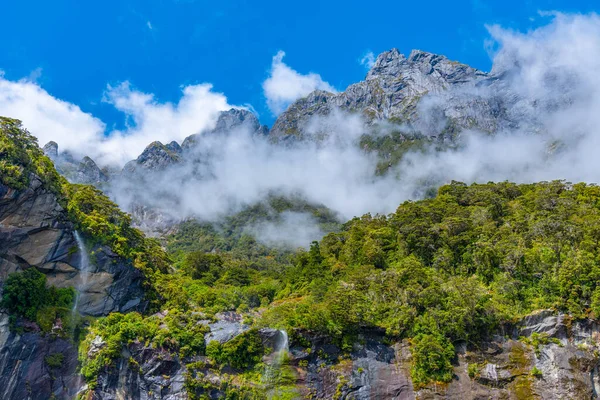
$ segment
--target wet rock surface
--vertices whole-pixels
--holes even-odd
[[[242,315],[234,312],[224,312],[216,315],[217,322],[209,322],[207,323],[210,328],[210,332],[205,335],[205,341],[208,345],[209,342],[214,340],[220,343],[224,343],[232,339],[251,328],[247,325],[243,324],[242,319]]]
[[[9,315],[0,312],[0,399],[48,399],[52,397],[59,399],[70,399],[74,398],[82,383],[77,371],[77,349],[71,342],[63,339],[46,337],[34,332],[19,334],[9,331]],[[62,354],[63,360],[60,366],[51,367],[46,361],[47,356]]]
[[[118,360],[116,366],[98,377],[98,387],[92,394],[92,399],[163,399],[167,400],[188,399],[184,388],[186,367],[177,356],[163,349],[158,349],[138,343],[134,343],[123,350],[122,357]]]
[[[81,253],[74,236],[74,228],[54,194],[46,189],[38,178],[32,174],[29,187],[18,192],[0,184],[0,289],[8,274],[34,267],[46,275],[48,284],[60,287],[74,286],[81,278]],[[25,333],[11,332],[7,314],[0,314],[0,399],[44,399],[49,398],[72,399],[82,383],[76,371],[77,361],[77,350],[72,342],[55,337],[50,334],[42,334],[34,323],[24,327]],[[91,248],[91,271],[82,292],[78,310],[82,315],[101,316],[113,311],[144,310],[146,306],[142,285],[143,275],[129,263],[118,257],[106,247],[97,245]],[[65,357],[62,366],[50,368],[44,357],[60,352]]]

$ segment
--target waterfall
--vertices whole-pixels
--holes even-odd
[[[270,365],[274,369],[278,369],[282,364],[289,351],[289,341],[287,332],[284,330],[279,330],[279,335],[278,339],[275,344],[272,355]]]
[[[293,374],[286,362],[286,358],[289,352],[289,341],[287,332],[284,330],[279,330],[279,334],[272,353],[268,359],[263,379],[267,389],[268,398],[277,398],[283,393],[280,393],[282,384],[284,386],[289,383],[290,379],[293,379]]]
[[[284,330],[279,330],[279,331],[281,335],[282,339],[280,342],[277,350],[280,354],[280,358],[282,357],[289,352],[289,341],[287,332]]]
[[[73,314],[77,313],[79,305],[83,296],[84,291],[87,287],[88,280],[90,272],[90,268],[89,255],[84,243],[79,233],[75,230],[74,235],[76,240],[78,248],[80,269],[74,283],[74,286],[77,291],[75,301],[73,307]]]

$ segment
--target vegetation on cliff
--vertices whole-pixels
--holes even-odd
[[[123,212],[100,191],[92,186],[71,184],[57,173],[52,162],[39,147],[36,138],[23,128],[20,121],[0,116],[0,183],[15,190],[22,190],[28,187],[31,179],[35,176],[41,179],[45,189],[49,190],[55,194],[60,205],[67,210],[68,217],[73,224],[91,243],[108,246],[114,253],[129,261],[144,273],[146,280],[147,296],[154,306],[158,306],[160,300],[154,289],[153,282],[157,273],[166,272],[170,264],[168,255],[156,240],[145,237],[141,231],[133,227],[130,216]],[[22,315],[34,320],[32,315]]]
[[[500,324],[513,322],[536,309],[555,308],[577,317],[596,316],[600,311],[600,259],[600,188],[592,185],[558,182],[518,185],[510,183],[465,185],[457,182],[441,187],[434,198],[401,204],[395,213],[385,216],[366,215],[347,222],[339,232],[331,233],[305,251],[300,250],[291,255],[288,264],[259,264],[245,252],[190,252],[180,260],[178,270],[157,280],[157,289],[168,307],[214,315],[218,311],[235,310],[246,314],[256,327],[268,326],[289,330],[292,340],[300,340],[295,331],[325,334],[348,352],[362,330],[375,328],[384,329],[391,340],[408,339],[412,345],[413,365],[411,373],[416,387],[432,381],[448,382],[451,378],[455,343],[460,341],[475,344],[496,331]],[[175,236],[170,238],[169,246],[176,244]],[[222,353],[214,348],[214,357]]]
[[[32,173],[38,176],[49,189],[56,193],[60,193],[62,185],[67,181],[57,173],[51,160],[45,156],[42,150],[38,147],[37,139],[30,134],[26,129],[22,127],[21,121],[0,116],[0,182],[5,185],[14,189],[18,190],[26,188],[29,183],[30,177]]]
[[[269,214],[270,208],[251,208],[217,228],[189,221],[165,241],[171,258],[156,241],[148,239],[131,226],[131,219],[97,190],[89,186],[69,185],[49,167],[34,141],[14,120],[1,120],[6,134],[0,136],[2,184],[23,189],[31,172],[42,177],[59,193],[71,220],[89,239],[106,245],[144,271],[156,307],[169,312],[152,316],[112,314],[95,322],[80,349],[83,374],[93,387],[99,373],[115,364],[124,346],[149,343],[187,360],[206,354],[217,372],[223,366],[256,371],[262,350],[254,336],[242,336],[229,343],[204,346],[205,320],[222,311],[239,311],[254,328],[267,327],[287,329],[293,342],[301,343],[303,331],[326,336],[348,353],[363,330],[385,331],[390,341],[408,340],[412,348],[412,381],[418,388],[432,381],[447,382],[452,379],[452,362],[457,342],[476,344],[495,332],[503,324],[511,323],[537,309],[554,308],[577,318],[600,316],[600,186],[555,181],[532,184],[495,183],[466,185],[457,182],[441,187],[433,198],[402,203],[392,215],[366,215],[352,219],[305,250],[276,250],[260,244],[242,228],[250,221]],[[36,301],[9,298],[7,307],[32,319]],[[332,220],[324,210],[310,210],[322,224]],[[187,383],[196,390],[202,384],[196,375]],[[282,209],[295,208],[294,204],[282,204]],[[98,336],[103,346],[93,344]],[[175,268],[168,268],[172,258]]]
[[[11,325],[14,325],[15,317],[22,317],[31,321],[35,321],[43,332],[50,332],[56,319],[60,319],[63,326],[59,333],[69,332],[69,327],[72,323],[71,310],[75,297],[75,290],[71,288],[57,288],[46,285],[46,276],[34,268],[30,268],[20,273],[13,273],[9,274],[3,285],[0,306],[7,309],[11,315]]]

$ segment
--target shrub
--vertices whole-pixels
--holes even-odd
[[[4,287],[2,298],[2,306],[8,309],[9,313],[18,315],[26,318],[30,320],[35,321],[38,310],[48,302],[48,292],[46,288],[46,276],[34,268],[30,268],[22,272],[11,273],[6,280]]]
[[[467,369],[468,375],[470,378],[474,378],[478,376],[479,374],[480,368],[478,364],[476,363],[469,363]]]
[[[257,329],[252,329],[237,336],[231,340],[223,344],[216,341],[211,341],[206,348],[206,354],[218,364],[222,366],[226,365],[236,369],[244,369],[252,367],[260,361],[265,352],[262,342]]]
[[[412,341],[411,351],[413,359],[413,365],[411,369],[411,375],[415,386],[419,387],[423,386],[431,381],[442,382],[451,382],[453,375],[453,370],[451,362],[454,356],[454,347],[448,339],[439,334],[418,334]]]
[[[62,367],[64,359],[64,354],[60,353],[54,353],[47,356],[44,359],[46,363],[50,368],[58,368]]]
[[[38,323],[43,331],[49,331],[57,318],[62,316],[69,311],[73,304],[75,297],[75,290],[71,287],[66,288],[46,287],[46,276],[33,267],[21,272],[10,273],[6,280],[2,297],[2,306],[8,309],[10,314],[22,317]]]

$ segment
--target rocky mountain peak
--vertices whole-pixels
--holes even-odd
[[[252,134],[266,135],[270,132],[267,126],[261,125],[255,114],[245,109],[239,109],[233,108],[229,110],[221,112],[213,129],[197,134],[192,135],[186,138],[182,143],[181,148],[184,150],[193,148],[200,135],[207,134],[226,134],[232,131],[240,129],[246,129]]]
[[[59,145],[55,142],[50,140],[42,149],[45,154],[53,161],[58,172],[67,178],[71,182],[86,184],[96,184],[109,181],[108,175],[100,169],[96,163],[90,157],[86,156],[81,159],[67,150],[60,152],[58,151]]]
[[[155,141],[148,145],[137,159],[129,162],[125,165],[123,171],[126,173],[132,173],[141,168],[147,170],[161,170],[170,165],[177,163],[181,161],[180,155],[182,151],[181,147],[174,141],[166,145],[159,141]]]
[[[180,152],[180,146],[174,141],[166,145],[159,141],[154,141],[147,146],[142,153],[137,159],[138,162],[143,163],[154,158],[158,156],[167,156],[173,158]]]
[[[55,141],[51,141],[44,145],[43,150],[43,151],[50,159],[55,160],[58,156],[58,145]]]
[[[480,77],[486,76],[486,74],[476,69],[461,63],[450,60],[445,56],[416,49],[412,50],[407,58],[396,49],[393,49],[382,53],[378,56],[373,66],[367,75],[366,80],[382,78],[392,78],[411,77],[418,73],[426,75],[433,75],[437,78],[439,78],[450,84],[463,82]]]
[[[180,145],[175,141],[171,141],[170,143],[165,146],[168,149],[173,152],[178,154],[182,152],[182,149]]]
[[[400,72],[404,64],[406,64],[406,57],[400,53],[398,49],[394,48],[379,55],[368,73],[366,78],[367,80],[383,76],[397,76]]]
[[[250,111],[243,109],[236,109],[232,108],[232,109],[220,113],[215,128],[211,131],[215,133],[227,132],[240,127],[248,127],[254,132],[259,130],[261,126],[256,116]]]
[[[331,93],[316,91],[290,105],[288,109],[278,117],[270,133],[274,141],[295,137],[300,138],[304,137],[303,127],[316,115],[326,116],[336,109],[362,115],[368,123],[380,120],[390,120],[412,123],[420,118],[419,104],[423,98],[440,95],[447,92],[454,86],[476,83],[489,77],[488,74],[464,64],[450,60],[445,56],[414,49],[407,57],[394,48],[379,55],[367,75],[365,80],[349,86],[343,93]],[[474,126],[472,119],[457,122],[459,128]],[[479,125],[486,127],[490,125],[487,114],[484,123]],[[440,135],[439,131],[427,131],[431,135]],[[464,108],[462,104],[454,104],[459,108]],[[482,106],[485,111],[493,108]]]
[[[77,170],[77,176],[76,181],[81,183],[88,184],[92,184],[97,183],[104,182],[108,181],[108,177],[104,173],[90,157],[85,156],[79,164]]]

